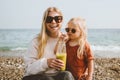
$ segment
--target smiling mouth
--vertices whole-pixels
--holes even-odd
[[[56,28],[58,26],[49,26],[52,28]]]
[[[58,29],[58,26],[50,26],[50,28],[54,29]]]

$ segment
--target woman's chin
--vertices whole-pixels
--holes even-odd
[[[52,34],[53,33],[55,33],[59,32],[59,28],[55,28],[51,29]]]

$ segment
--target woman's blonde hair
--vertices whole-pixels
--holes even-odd
[[[52,12],[56,12],[60,14],[62,17],[62,14],[60,10],[58,8],[54,7],[49,7],[44,13],[43,18],[41,31],[38,35],[37,37],[38,43],[38,59],[41,58],[44,53],[44,50],[47,43],[48,35],[46,30],[46,26],[45,22],[46,24],[46,19],[49,13]]]
[[[73,18],[68,22],[73,24],[77,26],[75,27],[79,27],[80,31],[79,43],[79,47],[77,51],[77,57],[79,58],[83,55],[85,47],[85,45],[87,38],[87,34],[86,23],[85,19],[84,19],[80,17],[76,17],[78,18]]]

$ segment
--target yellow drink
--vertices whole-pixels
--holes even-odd
[[[66,53],[57,53],[56,56],[56,58],[62,60],[64,63],[64,67],[61,68],[62,71],[64,71],[66,67]]]

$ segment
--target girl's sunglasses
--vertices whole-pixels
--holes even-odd
[[[67,28],[65,28],[66,33],[67,32],[72,31],[70,32],[75,33],[76,31],[76,29],[72,28],[73,29]]]
[[[54,19],[56,23],[58,23],[62,22],[62,18],[64,17],[60,16],[51,17],[53,16],[51,16],[47,16],[46,21],[46,23],[51,23],[53,20]]]

